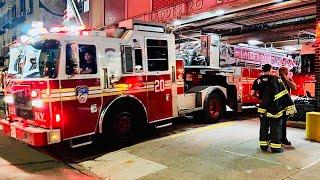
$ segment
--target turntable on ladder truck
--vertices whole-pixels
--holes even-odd
[[[10,136],[33,146],[43,146],[68,141],[73,148],[93,143],[91,137],[95,135],[102,135],[106,140],[111,139],[118,141],[130,139],[137,134],[143,134],[146,127],[151,125],[159,128],[171,125],[173,118],[192,113],[200,120],[214,123],[219,121],[225,111],[226,104],[236,111],[240,111],[244,97],[241,72],[232,67],[220,67],[220,44],[218,36],[211,36],[214,41],[206,41],[207,51],[210,55],[207,66],[192,66],[184,68],[184,60],[176,59],[175,48],[175,36],[171,33],[167,33],[165,26],[157,24],[149,24],[142,22],[127,21],[119,23],[119,29],[110,29],[102,31],[89,31],[72,28],[53,28],[49,34],[42,28],[41,23],[33,23],[33,37],[25,36],[11,46],[8,74],[5,81],[5,101],[7,105],[6,118],[0,120],[0,128],[3,134]],[[37,31],[40,35],[36,36]]]

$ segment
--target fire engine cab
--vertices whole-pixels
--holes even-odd
[[[253,105],[257,101],[247,95],[243,95],[242,86],[238,82],[244,82],[242,76],[244,70],[227,67],[220,67],[220,49],[219,44],[210,44],[212,57],[206,67],[200,66],[192,66],[184,67],[184,60],[176,60],[176,54],[175,35],[167,32],[165,26],[154,24],[148,24],[141,22],[126,21],[119,24],[119,28],[100,31],[72,31],[64,34],[57,28],[48,33],[30,38],[25,37],[10,47],[10,61],[7,76],[5,82],[5,101],[7,105],[6,119],[0,120],[3,134],[7,135],[34,146],[44,146],[68,140],[73,148],[92,143],[91,135],[102,134],[106,138],[119,140],[129,138],[136,133],[144,133],[142,127],[150,125],[160,128],[170,125],[173,118],[193,113],[201,120],[214,123],[220,119],[225,110],[227,105],[237,111],[241,110],[243,96],[247,97]],[[254,71],[248,71],[248,78],[252,74],[258,74]]]

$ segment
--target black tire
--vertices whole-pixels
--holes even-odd
[[[121,112],[119,113],[115,113],[112,117],[110,123],[107,123],[107,128],[106,126],[107,131],[106,133],[108,137],[106,138],[110,138],[114,144],[115,143],[127,144],[130,143],[132,141],[134,133],[134,119],[132,114],[128,112]]]
[[[226,105],[224,101],[224,98],[217,92],[211,92],[205,100],[204,104],[204,108],[203,110],[198,112],[195,114],[195,118],[203,122],[210,123],[216,123],[220,121],[224,114],[226,110]]]

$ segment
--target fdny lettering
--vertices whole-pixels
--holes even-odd
[[[45,113],[41,112],[35,112],[35,119],[36,121],[40,121],[44,122],[46,120],[44,119]]]

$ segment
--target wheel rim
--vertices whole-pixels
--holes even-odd
[[[220,110],[220,106],[216,99],[212,99],[210,102],[209,107],[209,112],[211,117],[214,118],[218,117]]]
[[[116,122],[115,125],[116,126],[115,129],[115,133],[116,133],[118,137],[125,137],[129,135],[131,131],[131,118],[129,116],[125,115],[120,117],[119,117]]]

